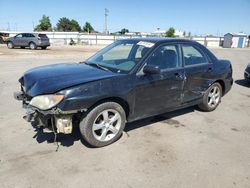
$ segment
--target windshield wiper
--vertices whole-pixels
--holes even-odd
[[[90,63],[86,62],[85,64],[96,67],[103,70],[107,71],[112,72],[111,70],[106,67],[101,65],[97,63]]]

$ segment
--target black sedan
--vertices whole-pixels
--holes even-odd
[[[202,45],[194,41],[178,39],[138,38],[140,39],[131,39],[119,40],[108,46],[94,55],[84,62],[71,64],[58,64],[45,66],[34,68],[28,71],[20,78],[21,88],[20,92],[15,93],[15,98],[22,101],[24,106],[27,110],[26,120],[31,121],[39,127],[48,127],[56,133],[71,134],[73,127],[72,122],[78,122],[82,136],[89,144],[95,147],[101,147],[115,142],[121,135],[126,123],[151,116],[195,105],[197,105],[204,111],[214,111],[221,101],[221,97],[227,93],[231,88],[233,82],[232,75],[232,67],[230,61],[217,59],[209,50]]]
[[[244,75],[246,82],[247,80],[249,84],[250,82],[250,62],[245,70]]]

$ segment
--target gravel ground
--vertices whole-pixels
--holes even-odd
[[[209,113],[200,112],[194,107],[176,111],[159,116],[145,119],[128,124],[122,137],[115,143],[107,147],[96,149],[88,148],[81,139],[79,131],[75,130],[73,135],[67,135],[59,138],[59,149],[56,153],[57,146],[53,143],[53,134],[37,131],[28,123],[22,119],[24,112],[19,101],[13,100],[13,92],[19,89],[18,78],[29,68],[47,64],[69,62],[79,62],[90,56],[103,46],[75,46],[71,47],[63,46],[50,47],[49,50],[8,49],[1,44],[0,49],[0,165],[0,188],[6,188],[51,187],[55,188],[60,187],[130,187],[172,187],[211,188],[250,187],[250,87],[243,81],[243,73],[246,66],[250,61],[250,49],[210,49],[220,58],[225,58],[232,61],[235,82],[232,89],[223,99],[217,110]]]

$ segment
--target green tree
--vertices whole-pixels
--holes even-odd
[[[62,19],[61,17],[56,25],[56,30],[59,31],[71,31],[72,30],[71,23],[69,19],[65,17],[62,17]]]
[[[94,32],[94,28],[92,26],[90,22],[85,22],[84,26],[83,27],[83,31],[86,32],[90,32],[88,33]]]
[[[76,20],[72,19],[71,21],[72,31],[76,31],[80,32],[81,30],[81,28],[79,24]]]
[[[129,32],[129,30],[125,28],[124,28],[122,29],[121,30],[119,33],[121,34],[124,34]]]
[[[40,21],[39,19],[39,23],[34,29],[34,31],[52,31],[52,24],[51,24],[49,16],[43,15],[41,19]]]
[[[76,20],[73,19],[71,20],[65,17],[61,17],[63,18],[60,18],[56,26],[56,30],[59,31],[63,31],[67,32],[68,30],[68,32],[73,31],[81,31],[81,28],[79,24]]]
[[[167,32],[166,30],[166,37],[174,37],[175,31],[176,30],[172,27],[171,26],[168,30]]]

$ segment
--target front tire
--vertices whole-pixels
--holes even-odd
[[[13,49],[14,47],[14,46],[13,42],[7,42],[7,46],[9,49]]]
[[[110,144],[118,140],[121,135],[126,123],[126,115],[123,108],[117,103],[113,102],[105,102],[93,108],[80,123],[80,129],[83,139],[89,144],[94,147],[102,147]]]
[[[45,50],[47,47],[48,46],[45,46],[41,47],[41,49]]]
[[[216,82],[217,83],[213,83],[208,89],[205,94],[204,94],[202,103],[198,105],[198,106],[201,110],[209,112],[215,110],[221,101],[222,93],[222,88],[220,84]]]

